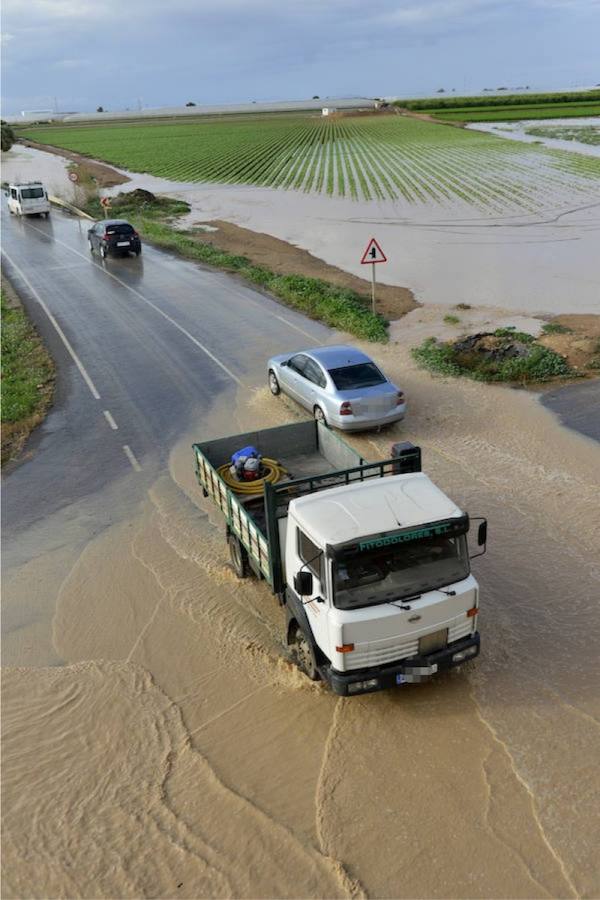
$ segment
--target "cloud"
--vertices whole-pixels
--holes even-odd
[[[487,84],[525,83],[543,87],[561,87],[554,81],[555,61],[560,58],[563,72],[570,71],[568,84],[597,82],[594,16],[599,20],[600,0],[335,0],[162,0],[128,0],[125,14],[122,0],[4,0],[3,8],[6,109],[37,105],[26,100],[43,89],[57,96],[61,108],[94,109],[99,104],[113,108],[135,105],[140,94],[147,106],[170,105],[192,99],[204,103],[358,93],[376,95],[436,90],[440,86],[478,89]],[[119,77],[99,79],[97,72],[108,69]],[[532,39],[543,30],[543,40]]]

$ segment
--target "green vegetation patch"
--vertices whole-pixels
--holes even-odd
[[[107,212],[107,217],[128,219],[141,216],[147,219],[166,221],[175,219],[190,212],[191,207],[187,202],[167,197],[156,196],[150,192],[142,189],[136,189],[130,192],[122,193],[111,199],[111,207]],[[104,215],[104,209],[101,205],[99,196],[89,198],[85,206],[85,212],[97,219],[102,219]]]
[[[423,367],[435,373],[454,376],[465,376],[481,382],[535,383],[549,381],[556,378],[575,377],[578,373],[571,369],[564,358],[554,351],[539,344],[532,335],[509,328],[501,328],[493,332],[471,335],[455,342],[439,342],[432,336],[412,351],[413,358]]]
[[[507,140],[502,137],[426,121],[412,117],[390,114],[333,118],[291,116],[235,120],[55,126],[21,129],[20,134],[34,141],[60,147],[134,171],[145,172],[181,183],[243,184],[366,200],[402,200],[412,204],[455,204],[456,200],[499,215],[516,210],[536,211],[547,206],[549,193],[557,203],[571,203],[580,195],[589,198],[591,177],[597,179],[600,195],[600,159],[589,157],[584,166],[575,167],[566,158],[575,154]]]
[[[517,106],[471,107],[460,109],[432,109],[427,112],[437,118],[452,122],[517,121],[521,120],[588,117],[600,115],[600,101],[558,105],[545,104],[541,105]]]
[[[600,124],[596,126],[592,125],[574,126],[564,126],[551,125],[530,127],[526,129],[526,133],[530,135],[545,138],[574,141],[587,144],[594,146],[600,146]]]
[[[9,458],[20,445],[29,432],[39,423],[51,402],[54,377],[54,366],[34,328],[20,306],[9,305],[5,290],[0,293],[1,311],[1,363],[2,397],[1,413],[2,429],[2,462]]]
[[[459,96],[453,95],[442,97],[398,100],[394,101],[394,105],[411,110],[420,110],[427,111],[459,108],[464,109],[476,107],[483,107],[492,108],[496,106],[508,107],[549,105],[547,106],[581,103],[600,102],[600,90],[594,89],[586,91],[577,91],[511,94],[507,92],[503,92],[495,94],[471,96]]]

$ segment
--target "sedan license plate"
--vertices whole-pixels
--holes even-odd
[[[119,241],[121,242],[117,242],[116,246],[120,247],[129,246],[130,246],[130,241]]]

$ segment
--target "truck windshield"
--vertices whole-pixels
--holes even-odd
[[[342,609],[350,609],[400,600],[457,582],[467,577],[470,570],[465,534],[451,537],[439,535],[400,544],[375,548],[362,552],[355,550],[339,557],[334,563],[335,607]]]
[[[39,187],[33,188],[22,188],[20,193],[22,199],[40,199],[44,197],[44,192],[43,188]]]

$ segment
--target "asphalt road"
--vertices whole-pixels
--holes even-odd
[[[600,379],[593,381],[570,385],[544,394],[541,399],[542,404],[556,414],[561,422],[568,427],[600,442]]]
[[[232,404],[237,390],[265,383],[265,361],[272,353],[291,351],[325,340],[331,331],[283,307],[225,274],[209,271],[145,245],[141,258],[111,258],[103,262],[88,252],[86,224],[54,212],[49,219],[16,219],[2,211],[4,267],[57,363],[58,377],[54,408],[29,442],[24,464],[12,465],[4,482],[3,505],[5,572],[68,541],[80,546],[105,525],[130,511],[165,465],[174,439],[197,423],[197,439],[205,437],[202,420],[214,404]],[[56,527],[36,530],[36,525],[56,516]],[[102,492],[102,505],[92,500]]]

